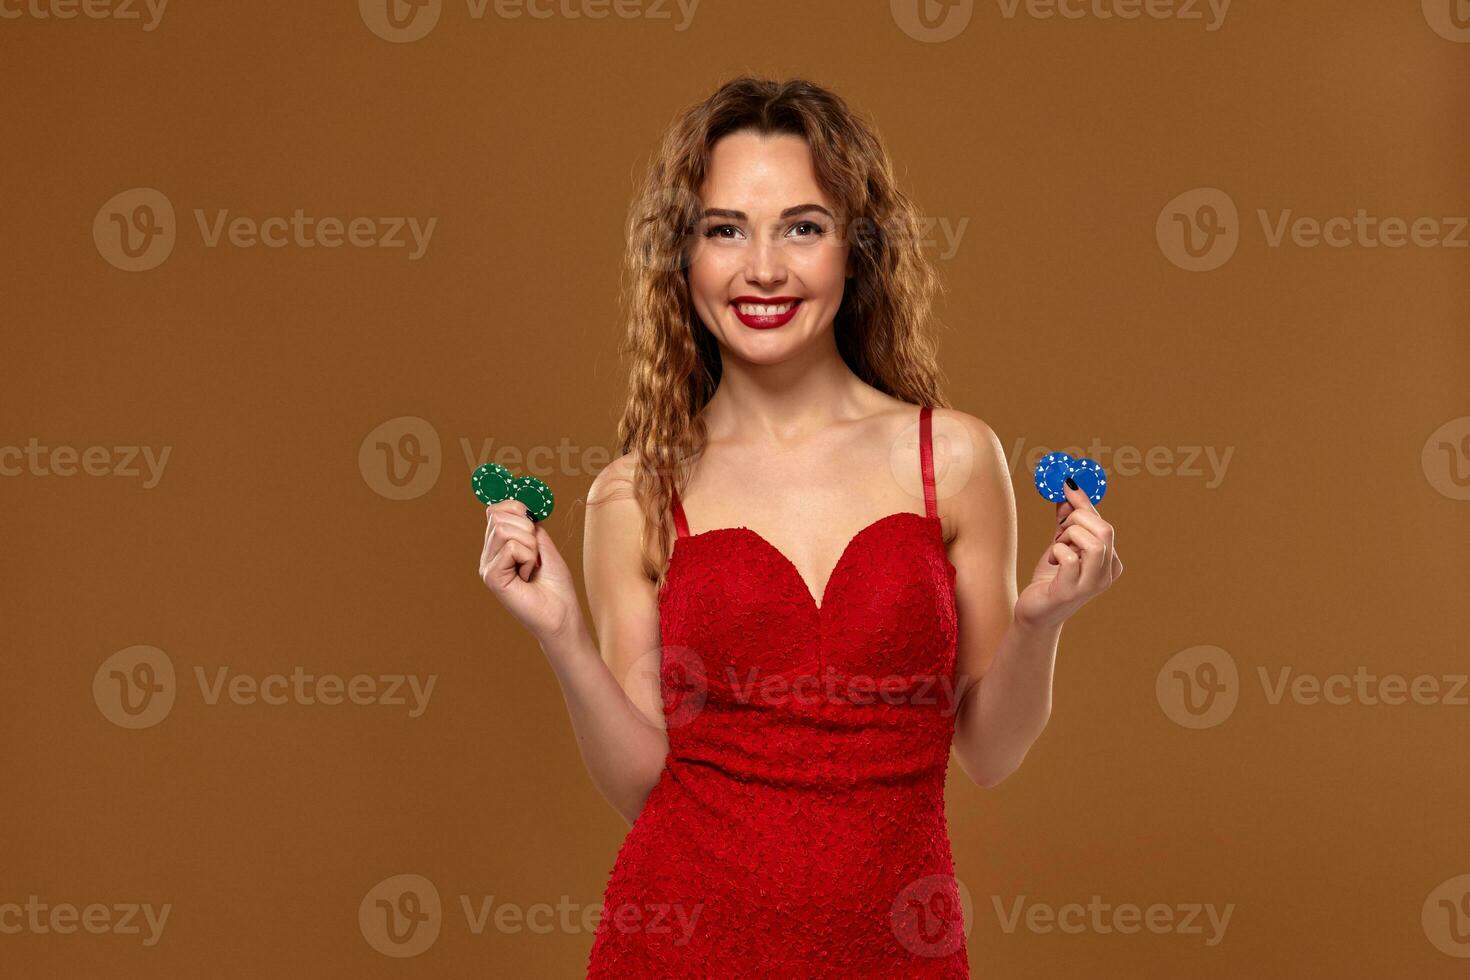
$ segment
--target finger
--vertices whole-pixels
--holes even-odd
[[[503,542],[505,531],[494,505],[486,508],[486,525],[480,563],[482,567],[487,566],[491,561]]]
[[[535,552],[521,541],[510,539],[503,542],[491,557],[486,569],[487,577],[499,583],[508,583],[519,577],[523,582],[527,577],[521,570],[533,568]]]
[[[1063,485],[1063,491],[1067,501],[1072,503],[1078,511],[1091,511],[1095,513],[1096,509],[1088,496],[1076,483],[1072,478],[1068,476]]]
[[[1084,527],[1092,533],[1103,543],[1106,555],[1110,556],[1112,552],[1116,547],[1116,536],[1115,529],[1094,509],[1075,511],[1059,528],[1059,532],[1062,528],[1074,526]]]
[[[1054,543],[1050,548],[1048,557],[1049,563],[1060,566],[1054,581],[1059,589],[1066,595],[1070,595],[1076,589],[1082,563],[1079,554],[1071,545],[1064,543]]]
[[[1111,557],[1102,541],[1088,529],[1079,525],[1071,525],[1063,529],[1059,539],[1060,543],[1069,543],[1075,546],[1081,556],[1082,566],[1079,583],[1082,588],[1090,590],[1099,589],[1104,584]]]
[[[1088,528],[1101,537],[1111,536],[1113,527],[1100,514],[1094,507],[1086,510],[1079,509],[1072,511],[1062,523],[1067,524],[1079,524]]]
[[[1070,502],[1064,500],[1056,505],[1056,515],[1057,523],[1060,524],[1066,520],[1068,516],[1074,512],[1075,508]]]
[[[495,526],[493,517],[487,507],[487,519],[482,550],[479,563],[482,573],[488,566],[493,556],[495,549],[492,548],[492,536]]]
[[[505,540],[516,540],[521,542],[534,552],[537,547],[537,538],[534,526],[522,527],[503,517],[496,517],[488,524],[488,546],[492,552]]]
[[[541,566],[541,545],[537,530],[541,525],[530,516],[531,512],[527,506],[518,501],[512,499],[493,505],[496,509],[495,523],[528,544],[536,555],[534,563],[528,568],[522,569],[522,579],[528,579],[533,572]]]
[[[533,529],[536,523],[530,518],[530,509],[524,504],[512,498],[490,505],[486,508],[487,516],[493,515],[497,521],[504,520],[515,526]]]
[[[521,517],[504,510],[496,510],[501,506],[497,504],[487,508],[487,524],[480,562],[482,569],[489,568],[506,541],[518,541],[531,556],[539,558],[534,526],[529,518]],[[539,565],[539,561],[522,571],[523,581]]]
[[[536,522],[532,522],[532,529],[529,533],[529,548],[534,558],[520,566],[521,577],[523,581],[528,581],[536,571],[542,567],[542,560],[546,547],[551,547],[550,540],[542,526]]]
[[[1110,561],[1110,557],[1116,546],[1116,535],[1113,527],[1095,512],[1076,511],[1062,524],[1058,526],[1056,539],[1060,540],[1063,534],[1067,529],[1075,527],[1085,530],[1102,543],[1104,556],[1104,568]]]

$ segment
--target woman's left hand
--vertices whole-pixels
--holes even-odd
[[[1030,628],[1058,627],[1089,600],[1107,590],[1124,570],[1116,551],[1114,527],[1103,519],[1084,491],[1067,486],[1064,490],[1067,500],[1057,505],[1056,534],[1033,573],[1032,582],[1019,594],[1014,613],[1015,623]]]

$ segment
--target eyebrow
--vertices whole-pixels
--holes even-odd
[[[787,208],[780,213],[779,218],[784,219],[810,211],[817,211],[826,215],[835,221],[835,217],[827,208],[815,203],[808,203]],[[709,208],[702,213],[702,218],[720,217],[738,220],[747,220],[748,216],[745,212],[727,209]]]

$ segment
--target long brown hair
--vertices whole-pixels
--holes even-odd
[[[854,275],[848,282],[834,325],[839,352],[852,371],[872,387],[912,403],[948,407],[940,391],[930,305],[941,284],[921,252],[920,214],[897,186],[888,154],[873,130],[834,93],[805,80],[774,81],[742,75],[727,82],[707,98],[677,115],[653,158],[629,212],[622,298],[627,310],[627,331],[619,352],[630,364],[630,388],[617,432],[621,453],[634,453],[633,490],[645,513],[642,547],[645,571],[662,588],[674,534],[670,506],[673,488],[688,485],[687,462],[705,446],[707,435],[701,411],[711,398],[722,374],[718,344],[691,307],[687,277],[695,226],[704,207],[699,198],[714,143],[736,130],[804,137],[810,149],[819,186],[837,204],[839,220],[847,219]]]

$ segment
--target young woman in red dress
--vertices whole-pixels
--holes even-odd
[[[898,188],[880,140],[835,94],[809,83],[737,78],[678,116],[664,139],[630,215],[628,261],[630,391],[619,432],[623,455],[596,477],[588,501],[583,568],[596,635],[583,618],[571,572],[548,536],[513,499],[490,506],[480,572],[488,587],[537,638],[561,685],[584,761],[596,786],[632,825],[610,874],[588,967],[588,978],[968,978],[965,931],[944,811],[944,785],[950,753],[973,782],[992,787],[1015,770],[1049,719],[1053,666],[1063,621],[1122,574],[1112,528],[1077,488],[1056,508],[1056,533],[1018,596],[1015,573],[1018,520],[1001,442],[981,419],[949,407],[940,390],[929,313],[936,278],[922,255],[919,213]]]

